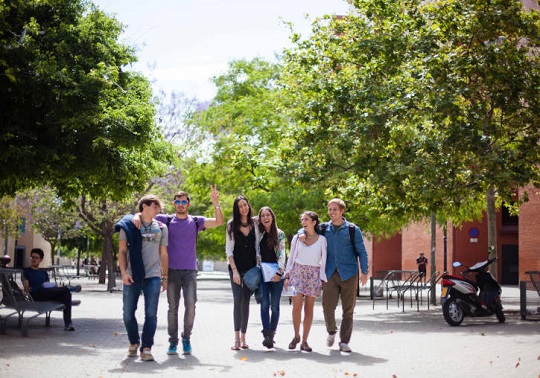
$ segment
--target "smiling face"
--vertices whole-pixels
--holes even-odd
[[[249,213],[250,208],[246,200],[243,199],[239,201],[237,205],[238,205],[239,214],[240,214],[242,219],[247,221],[247,217]]]
[[[185,196],[178,196],[174,198],[173,204],[175,208],[175,211],[177,215],[185,215],[188,213],[188,209],[190,205],[189,199]]]
[[[341,225],[343,222],[343,215],[345,211],[345,209],[340,207],[339,203],[331,201],[328,205],[328,214],[332,223],[337,226]]]
[[[271,212],[267,209],[262,209],[259,215],[259,222],[264,226],[266,231],[269,232],[273,223],[274,219]]]
[[[301,217],[301,223],[304,230],[305,230],[306,234],[311,235],[315,233],[315,226],[317,222],[317,221],[311,218],[308,214],[304,213]]]

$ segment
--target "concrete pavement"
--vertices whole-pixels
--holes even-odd
[[[76,332],[64,332],[61,311],[53,314],[50,328],[44,327],[44,318],[38,318],[31,323],[28,338],[22,338],[14,320],[8,322],[7,335],[0,335],[0,377],[139,377],[149,375],[161,377],[224,377],[235,376],[268,377],[480,377],[486,376],[539,378],[540,373],[540,322],[521,320],[519,313],[519,290],[515,287],[503,287],[503,303],[507,317],[506,324],[499,324],[495,318],[465,319],[461,327],[450,327],[444,322],[440,306],[422,306],[418,312],[407,303],[403,312],[394,299],[386,310],[386,301],[377,301],[373,310],[372,301],[366,298],[359,299],[355,314],[355,327],[350,345],[354,352],[348,354],[339,352],[336,345],[330,349],[325,346],[326,333],[320,300],[316,301],[315,316],[309,340],[314,352],[288,351],[287,346],[293,336],[291,308],[286,298],[282,298],[280,323],[278,327],[275,350],[269,351],[261,345],[262,340],[259,308],[253,299],[247,338],[250,350],[233,351],[232,298],[229,281],[219,274],[204,274],[198,282],[198,299],[196,320],[192,339],[193,355],[166,356],[168,341],[166,325],[167,302],[165,294],[161,295],[158,319],[158,328],[153,349],[154,363],[126,357],[128,341],[122,321],[122,301],[121,292],[108,293],[105,286],[83,278],[75,283],[83,285],[83,292],[74,295],[74,299],[81,299],[83,303],[72,311]],[[143,298],[141,298],[138,314],[139,323],[143,320]],[[338,307],[337,316],[339,320],[341,312]]]

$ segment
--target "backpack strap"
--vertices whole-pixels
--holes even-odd
[[[328,222],[323,222],[319,224],[319,234],[324,236],[325,234],[326,227],[328,226]]]
[[[351,244],[352,244],[353,252],[359,257],[358,253],[356,249],[355,242],[355,228],[356,228],[355,224],[351,223],[349,223],[349,232]]]

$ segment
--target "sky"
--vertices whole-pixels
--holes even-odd
[[[217,93],[210,77],[226,72],[230,61],[240,59],[250,60],[257,57],[272,61],[285,47],[291,47],[290,38],[291,32],[284,22],[291,22],[294,26],[294,30],[305,36],[309,35],[312,20],[325,14],[343,15],[347,13],[349,6],[345,0],[92,0],[100,9],[122,22],[126,29],[120,41],[136,48],[139,61],[132,69],[141,72],[152,81],[155,92],[161,89],[168,93],[173,91],[203,100],[209,100]]]

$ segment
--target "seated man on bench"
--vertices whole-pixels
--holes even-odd
[[[36,301],[53,301],[62,303],[64,305],[63,316],[65,325],[64,330],[69,331],[75,331],[71,318],[72,306],[72,298],[71,291],[80,291],[80,284],[74,287],[62,286],[58,286],[54,283],[51,283],[47,272],[39,269],[39,265],[43,259],[44,255],[44,251],[38,248],[31,249],[31,266],[23,269],[24,275],[23,285],[26,291],[31,294],[32,298]]]

